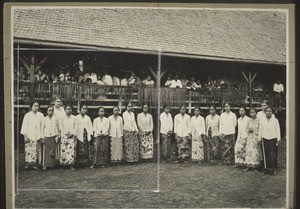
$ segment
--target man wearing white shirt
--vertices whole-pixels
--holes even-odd
[[[273,111],[272,107],[267,107],[266,110],[266,118],[263,118],[260,122],[259,133],[258,140],[263,142],[262,143],[262,147],[264,164],[264,168],[266,171],[266,173],[276,175],[277,161],[277,151],[278,153],[277,147],[281,140],[281,136],[279,123],[277,119],[274,117],[272,117]]]
[[[277,81],[273,86],[273,91],[279,93],[284,93],[284,87],[279,78]]]
[[[174,128],[175,138],[177,142],[178,154],[178,162],[181,163],[185,161],[190,155],[190,150],[189,141],[191,138],[191,119],[189,115],[185,113],[186,111],[186,107],[187,106],[183,105],[180,108],[180,113],[175,116],[174,121]]]
[[[183,87],[182,82],[178,79],[178,75],[175,75],[175,77],[171,82],[170,88],[182,88]]]
[[[236,116],[230,109],[230,105],[227,101],[227,103],[225,103],[225,112],[221,114],[220,119],[220,129],[219,129],[221,144],[221,150],[223,158],[223,163],[229,165],[233,165],[234,163],[234,154],[235,134],[235,129],[237,124],[237,120]]]
[[[162,157],[162,158],[165,162],[165,160],[169,160],[171,156],[171,136],[173,129],[173,122],[172,115],[168,112],[170,112],[170,106],[168,105],[164,105],[164,112],[160,114],[160,127],[161,145],[162,153],[161,151]]]

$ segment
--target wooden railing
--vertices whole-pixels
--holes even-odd
[[[220,108],[225,101],[230,102],[232,107],[238,107],[242,105],[249,106],[258,106],[262,100],[267,99],[271,105],[276,108],[276,104],[278,104],[278,95],[271,91],[252,92],[250,96],[248,90],[216,90],[210,91],[206,89],[202,89],[195,91],[184,89],[178,89],[162,87],[160,89],[160,101],[157,100],[158,88],[154,87],[150,88],[146,87],[133,87],[111,86],[103,86],[95,84],[70,84],[66,83],[62,84],[18,82],[16,80],[14,87],[14,103],[16,107],[28,107],[31,101],[37,100],[41,106],[49,105],[51,102],[53,97],[60,96],[63,100],[63,102],[78,107],[81,102],[87,104],[90,108],[102,106],[109,107],[116,105],[123,107],[127,101],[132,100],[135,106],[140,106],[144,103],[149,103],[151,107],[156,107],[158,103],[162,106],[166,103],[175,108],[184,103],[189,107],[189,111],[198,105],[206,109],[211,104],[215,104]],[[280,103],[282,107],[285,106],[283,98],[281,98]]]

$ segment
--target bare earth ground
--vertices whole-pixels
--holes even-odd
[[[274,208],[285,207],[286,191],[286,146],[283,142],[279,147],[279,162],[278,175],[274,176],[266,175],[261,172],[244,172],[240,169],[221,165],[203,164],[202,165],[191,163],[187,164],[165,163],[161,164],[160,169],[160,192],[151,192],[147,191],[137,192],[99,191],[101,192],[75,191],[18,191],[16,197],[16,208],[23,208],[122,208],[172,208],[176,207],[187,208],[254,207],[259,208],[263,207]],[[19,189],[40,188],[55,189],[59,188],[64,189],[70,188],[75,189],[114,189],[155,190],[157,187],[157,165],[154,163],[142,163],[144,164],[128,165],[91,170],[87,168],[82,168],[75,171],[61,169],[49,171],[45,173],[41,171],[24,171],[20,167],[19,180]]]

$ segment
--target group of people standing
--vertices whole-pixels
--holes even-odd
[[[61,99],[57,98],[54,105],[47,106],[47,117],[39,112],[39,104],[35,101],[31,106],[31,111],[25,114],[21,130],[25,140],[25,153],[26,169],[32,168],[37,169],[37,164],[41,164],[44,172],[58,164],[75,170],[75,166],[86,163],[93,169],[97,166],[117,165],[123,162],[132,163],[140,161],[152,161],[154,151],[153,126],[153,118],[149,111],[149,106],[145,103],[136,118],[132,110],[133,105],[130,101],[126,106],[126,110],[120,117],[120,110],[118,106],[113,107],[113,114],[106,119],[104,107],[99,107],[98,116],[93,122],[87,114],[87,105],[81,105],[79,114],[74,117],[71,105],[65,105],[63,109]],[[186,113],[186,106],[182,105],[178,114],[173,118],[170,112],[171,107],[167,104],[159,117],[160,134],[161,156],[163,161],[171,160],[172,150],[172,140],[174,135],[177,151],[178,164],[190,161],[201,162],[206,161],[221,163],[235,167],[247,167],[243,170],[247,171],[263,166],[267,173],[276,175],[277,161],[277,147],[280,140],[280,131],[279,124],[273,113],[273,109],[267,105],[267,101],[262,101],[262,111],[257,113],[254,108],[250,108],[250,117],[246,116],[246,107],[239,108],[239,120],[230,109],[230,103],[225,103],[225,110],[221,115],[217,115],[215,105],[210,105],[209,114],[205,119],[201,116],[199,107],[194,107],[194,117]]]

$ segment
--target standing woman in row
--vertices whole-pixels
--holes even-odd
[[[122,161],[123,153],[123,144],[122,140],[123,134],[123,120],[121,116],[119,116],[119,111],[120,111],[119,107],[115,106],[113,108],[113,115],[112,115],[108,118],[109,122],[109,134],[111,142],[110,143],[111,147],[109,148],[111,149],[110,152],[111,154],[110,159],[112,163],[118,163]]]
[[[241,116],[238,120],[238,131],[237,140],[235,146],[235,165],[233,166],[243,166],[245,165],[246,155],[246,148],[247,142],[248,132],[247,128],[250,117],[246,116],[246,108],[244,107],[240,107],[239,112],[240,116]]]
[[[245,163],[247,167],[244,171],[249,171],[252,169],[256,169],[260,166],[261,158],[261,145],[258,138],[259,133],[260,119],[257,117],[255,108],[250,108],[250,117],[247,128],[248,132],[247,142],[246,147],[246,154]]]
[[[72,115],[72,106],[70,105],[66,105],[65,108],[65,112],[66,114],[61,117],[59,121],[59,127],[61,134],[61,149],[60,154],[61,152],[60,159],[60,164],[66,167],[70,167],[71,170],[75,170],[74,166],[76,162],[76,157],[77,149],[76,151],[77,145],[77,140],[75,135],[76,125],[76,119],[74,115]]]
[[[91,169],[92,168],[93,168],[97,165],[99,165],[103,167],[106,166],[109,162],[109,140],[108,136],[109,130],[109,121],[105,116],[104,118],[105,112],[105,111],[103,107],[99,107],[98,113],[99,117],[95,118],[93,122],[94,140],[94,150]]]
[[[138,162],[139,158],[139,151],[138,132],[137,125],[135,120],[135,116],[133,112],[132,111],[132,106],[133,106],[131,102],[129,102],[126,107],[127,107],[127,110],[123,113],[124,127],[124,137],[125,147],[126,161],[131,163],[134,162]]]
[[[44,172],[45,170],[46,172],[48,168],[53,168],[55,165],[55,159],[56,143],[57,143],[60,136],[59,131],[59,119],[55,116],[53,114],[54,110],[54,106],[48,106],[47,109],[47,115],[48,116],[44,117],[42,129],[43,136],[42,139],[42,164]]]
[[[199,107],[195,107],[194,112],[195,115],[191,118],[191,123],[192,143],[192,149],[191,160],[196,162],[200,162],[204,161],[204,143],[203,143],[205,132],[205,123],[204,119],[200,114],[200,109]]]
[[[153,158],[153,133],[152,135],[153,127],[153,120],[152,115],[148,113],[149,109],[149,108],[148,104],[144,104],[143,107],[143,112],[139,114],[138,113],[137,120],[139,130],[140,150],[140,155],[141,159],[148,160]]]
[[[180,113],[175,116],[174,121],[174,128],[175,138],[177,142],[178,154],[178,163],[182,163],[189,158],[190,154],[189,140],[191,139],[191,121],[190,117],[186,112],[186,107],[185,105],[181,105],[180,109]]]
[[[21,129],[21,133],[24,137],[25,145],[25,162],[26,164],[25,169],[27,169],[31,168],[36,170],[38,169],[36,165],[37,164],[38,152],[38,142],[42,137],[42,131],[43,119],[44,117],[42,113],[38,112],[39,108],[39,104],[38,102],[34,102],[30,105],[31,111],[27,113],[26,113],[23,120]]]
[[[220,119],[220,133],[221,149],[222,159],[224,164],[229,165],[233,165],[234,163],[234,155],[235,135],[235,128],[237,124],[237,120],[236,116],[230,109],[230,105],[227,101],[225,104],[225,112],[221,114]]]
[[[219,161],[221,156],[220,144],[219,131],[220,118],[219,115],[216,114],[216,107],[213,105],[211,105],[209,110],[211,114],[206,117],[206,134],[208,138],[209,146],[209,153],[210,161],[213,162]]]
[[[172,116],[170,113],[170,106],[168,105],[164,105],[164,112],[160,114],[160,132],[161,144],[162,158],[164,161],[169,160],[170,160],[171,156],[171,135],[173,131],[173,121]]]
[[[259,141],[262,141],[263,154],[264,166],[266,173],[276,175],[277,161],[277,151],[278,145],[281,140],[280,136],[281,138],[280,128],[278,120],[274,117],[272,117],[273,111],[272,107],[267,107],[265,111],[266,114],[266,118],[262,118],[260,121],[259,134]]]
[[[90,117],[86,115],[87,111],[87,106],[85,105],[81,105],[80,108],[80,112],[76,117],[76,125],[77,123],[76,132],[76,136],[78,140],[77,149],[77,163],[90,163],[90,148],[89,143],[91,140],[91,136],[93,132],[92,123]]]
[[[65,111],[63,107],[62,100],[61,98],[57,96],[58,97],[54,97],[53,104],[54,102],[54,110],[53,114],[56,118],[60,119],[61,117],[65,116]],[[55,153],[55,159],[56,159],[58,163],[61,157],[60,158],[61,151],[60,153],[61,149],[61,144],[59,140],[56,144]]]

